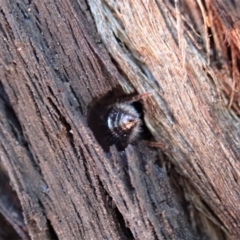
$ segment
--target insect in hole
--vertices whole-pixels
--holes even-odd
[[[127,103],[117,103],[113,105],[112,105],[107,112],[107,127],[109,131],[110,134],[111,132],[111,138],[113,142],[118,142],[120,141],[126,143],[130,143],[137,139],[138,138],[141,131],[142,120],[140,119],[140,115],[135,108],[131,105]]]
[[[146,127],[143,122],[143,105],[139,102],[147,97],[152,93],[147,93],[141,94],[133,97],[131,96],[124,97],[117,101],[111,101],[106,98],[101,100],[95,105],[91,107],[88,117],[88,121],[89,125],[93,132],[97,140],[104,150],[108,152],[111,145],[116,145],[118,150],[122,150],[127,147],[128,144],[133,142],[143,136],[146,132]]]
[[[142,100],[152,94],[150,91],[146,93],[142,94],[132,97],[121,102],[118,102],[109,106],[105,117],[105,121],[107,126],[109,137],[108,135],[107,141],[109,145],[115,144],[118,149],[124,149],[128,144],[133,142],[139,138],[143,131],[143,121],[142,114],[138,111],[134,105],[137,101]]]

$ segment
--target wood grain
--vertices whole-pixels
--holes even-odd
[[[174,5],[167,1],[130,1],[99,1],[89,2],[99,32],[110,53],[117,63],[121,71],[125,73],[131,84],[123,84],[125,88],[131,89],[127,86],[133,86],[140,93],[147,91],[154,91],[153,96],[148,99],[145,108],[145,120],[149,129],[157,141],[167,145],[166,153],[181,175],[186,181],[186,189],[192,189],[188,192],[190,201],[199,210],[199,214],[204,216],[225,232],[227,236],[233,239],[238,239],[240,234],[239,221],[239,185],[240,167],[239,163],[240,155],[239,98],[239,71],[236,66],[230,64],[239,60],[239,40],[238,36],[239,28],[235,15],[230,16],[229,8],[231,4],[224,5],[221,1],[208,1],[206,6],[200,1],[190,7],[190,0],[181,4],[177,0]],[[230,44],[232,51],[233,59],[223,59],[220,50],[213,56],[214,48],[222,39],[222,53]],[[212,46],[207,34],[210,30],[214,38]],[[198,43],[199,35],[198,28],[202,37],[202,44]],[[226,104],[226,96],[231,99],[229,105]],[[204,19],[196,18],[195,12],[199,16]],[[184,12],[188,6],[190,12]],[[218,32],[216,27],[221,27]]]
[[[156,150],[149,150],[144,142],[136,146],[129,146],[125,152],[117,152],[113,146],[110,153],[104,153],[87,124],[88,107],[95,101],[104,96],[114,88],[122,86],[127,94],[135,88],[139,92],[148,90],[146,82],[136,88],[136,82],[128,83],[129,79],[116,65],[126,65],[127,62],[113,62],[100,41],[86,3],[60,0],[56,1],[0,1],[0,28],[1,34],[0,43],[1,47],[0,54],[1,107],[0,134],[0,162],[2,167],[10,179],[10,183],[20,201],[21,206],[14,206],[16,212],[24,218],[16,225],[13,216],[9,221],[21,239],[172,239],[198,239],[197,232],[194,232],[170,185],[166,172],[159,162],[159,156]],[[156,116],[151,112],[159,107],[152,97],[146,106],[150,106],[146,115],[152,114],[152,121]],[[148,116],[148,126],[154,127]],[[153,132],[157,140],[158,135]]]

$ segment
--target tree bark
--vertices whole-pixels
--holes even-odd
[[[205,34],[207,17],[215,38],[210,40],[207,34],[201,43],[205,48],[199,50],[188,24],[190,19],[197,19],[196,14],[185,15],[192,1],[185,1],[180,6],[177,0],[174,5],[167,1],[77,1],[24,1],[0,0],[0,47],[0,173],[1,186],[0,195],[0,220],[3,227],[0,231],[0,239],[176,239],[236,239],[240,238],[239,217],[239,158],[240,154],[239,139],[239,72],[237,66],[239,50],[238,26],[235,19],[229,20],[227,12],[219,1],[206,1],[204,7],[199,2],[193,9],[202,13],[203,20],[197,23],[199,33]],[[89,110],[109,93],[113,94],[121,92],[115,99],[133,92],[140,94],[150,92],[151,96],[141,102],[144,114],[144,121],[152,136],[150,143],[140,139],[127,147],[124,151],[118,151],[113,145],[108,153],[104,151],[89,127]],[[220,37],[214,29],[220,25],[227,33],[232,59],[223,63],[220,69],[212,59],[211,50],[218,49],[217,59],[230,57],[219,53],[218,45]],[[218,22],[210,21],[213,16],[219,16]],[[223,74],[223,68],[230,65],[231,69]],[[226,99],[231,103],[227,108]],[[229,51],[225,45],[223,52]]]

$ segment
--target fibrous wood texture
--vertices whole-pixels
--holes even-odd
[[[240,233],[239,222],[239,169],[240,148],[239,143],[239,70],[236,64],[239,58],[239,26],[236,16],[239,9],[230,5],[219,1],[177,1],[172,5],[166,1],[105,1],[105,5],[98,1],[90,4],[99,30],[113,57],[130,80],[132,85],[138,92],[155,90],[154,97],[150,98],[146,108],[146,123],[157,141],[164,143],[168,146],[167,153],[179,172],[188,182],[186,188],[192,203],[208,218],[214,222],[234,239],[238,238]],[[135,58],[128,61],[128,51],[132,52]],[[125,48],[121,48],[117,43],[116,37]],[[228,96],[229,104],[225,101],[225,96]],[[102,21],[103,17],[108,21]]]
[[[166,173],[159,167],[150,165],[154,162],[154,156],[144,150],[144,156],[138,155],[135,149],[130,147],[125,154],[120,154],[113,150],[111,155],[106,155],[95,140],[87,125],[87,109],[90,103],[118,85],[117,79],[121,79],[121,75],[116,71],[107,54],[95,41],[99,41],[94,32],[93,21],[87,20],[89,13],[84,5],[77,6],[65,1],[45,1],[28,3],[11,1],[3,1],[1,5],[1,73],[1,164],[3,182],[9,181],[20,201],[12,202],[16,197],[13,192],[9,193],[9,186],[1,185],[1,214],[17,233],[21,239],[102,239],[145,239],[164,238],[192,239],[191,228],[187,222],[183,212],[175,200],[168,182]],[[11,237],[2,228],[0,236],[4,239]]]
[[[14,230],[11,234],[22,239],[213,239],[238,239],[240,235],[239,221],[240,215],[239,192],[240,158],[239,99],[239,26],[237,16],[238,7],[218,1],[183,1],[179,2],[130,0],[124,1],[21,1],[1,0],[0,5],[0,47],[0,115],[0,155],[1,179],[6,185],[1,184],[0,213],[8,231],[11,225]],[[88,126],[87,119],[89,107],[113,89],[120,89],[126,93],[153,93],[143,104],[145,122],[157,145],[164,153],[150,148],[140,140],[135,146],[128,146],[124,152],[118,152],[113,146],[109,153],[104,153]],[[178,182],[176,194],[172,190],[166,170],[169,165],[174,166],[173,182]],[[7,231],[0,230],[2,239],[11,236]],[[15,192],[9,191],[11,185]],[[178,203],[180,198],[183,206]],[[161,167],[164,162],[166,168]]]

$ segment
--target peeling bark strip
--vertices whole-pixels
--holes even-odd
[[[228,66],[221,62],[222,70],[212,61],[210,65],[206,64],[208,53],[197,49],[196,34],[188,25],[191,13],[185,11],[190,4],[187,0],[177,8],[168,2],[131,0],[121,1],[77,1],[54,0],[32,1],[0,0],[0,119],[0,176],[2,180],[0,192],[0,221],[8,231],[0,230],[0,238],[23,239],[145,239],[207,239],[240,239],[239,163],[240,155],[240,136],[237,95],[225,91],[226,97],[232,96],[232,110],[228,110],[221,94],[222,84],[231,78],[231,70],[222,73]],[[189,212],[191,225],[188,221],[176,195],[170,186],[168,176],[160,164],[164,162],[156,150],[151,150],[141,141],[135,146],[129,146],[121,153],[113,146],[107,155],[98,144],[87,124],[87,117],[89,106],[115,88],[122,88],[126,94],[132,92],[144,93],[153,90],[154,94],[145,101],[143,108],[146,124],[157,142],[164,143],[164,152],[178,172],[178,189],[183,189],[185,197],[182,201],[187,211],[191,208],[196,210]],[[206,13],[219,13],[219,1],[212,5],[210,1],[205,1]],[[234,62],[238,60],[239,45],[235,34],[231,32],[234,44],[230,49],[235,49]],[[235,64],[233,81],[237,81],[237,69]],[[213,39],[215,45],[206,47],[216,48],[218,38]],[[194,11],[199,11],[200,0]],[[223,30],[228,19],[224,18]],[[239,89],[237,83],[233,89]],[[9,192],[10,185],[14,191]],[[234,25],[237,34],[238,26]]]

